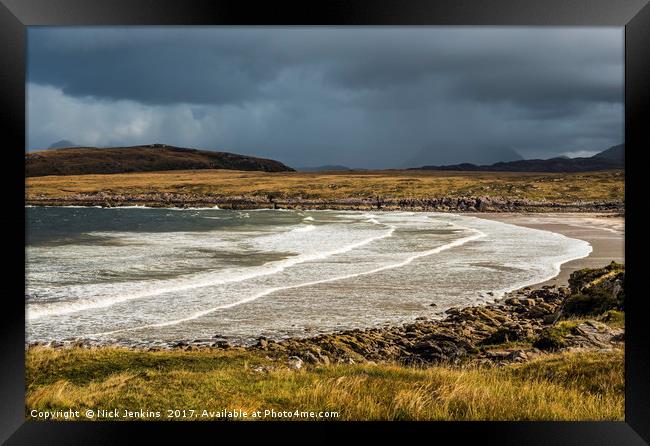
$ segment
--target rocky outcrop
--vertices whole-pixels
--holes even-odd
[[[624,264],[612,262],[604,268],[586,268],[572,274],[569,280],[569,287],[571,294],[566,300],[562,308],[562,314],[569,317],[575,317],[601,314],[611,310],[624,311],[625,294],[624,290],[625,276]]]
[[[566,288],[547,287],[542,289],[520,291],[503,300],[481,306],[447,309],[447,316],[443,320],[429,321],[421,320],[398,327],[362,330],[354,330],[302,339],[291,339],[277,342],[265,339],[252,348],[302,358],[306,363],[317,364],[393,361],[415,365],[460,363],[467,361],[482,363],[501,364],[526,361],[548,353],[565,350],[608,350],[620,347],[624,341],[624,329],[612,328],[603,323],[592,320],[579,323],[562,333],[562,345],[558,347],[545,345],[539,342],[546,330],[555,327],[563,303],[571,292]]]
[[[342,363],[394,361],[410,364],[457,363],[467,359],[478,360],[494,360],[496,356],[500,361],[517,359],[517,355],[509,351],[498,355],[491,350],[488,346],[532,339],[546,326],[550,326],[566,295],[566,289],[544,288],[546,289],[522,291],[500,301],[481,306],[448,309],[444,319],[432,321],[420,320],[398,327],[354,330],[302,339],[290,339],[277,342],[266,339],[251,348],[300,357],[307,363]]]
[[[565,337],[566,349],[574,350],[579,349],[609,349],[614,345],[624,342],[624,329],[620,328],[612,328],[600,322],[589,320],[574,327],[569,334]]]
[[[259,208],[357,210],[397,210],[420,211],[459,212],[624,212],[624,202],[619,200],[605,201],[562,202],[509,199],[501,197],[433,197],[425,199],[395,198],[349,198],[333,200],[278,197],[268,195],[260,196],[228,196],[187,193],[180,194],[172,193],[116,194],[100,193],[75,194],[54,198],[41,195],[28,196],[25,202],[29,205],[63,206],[70,205],[111,207],[136,205],[155,207],[209,207],[218,206],[225,209],[254,209]]]
[[[264,352],[273,356],[289,357],[293,368],[301,368],[302,364],[365,363],[392,361],[412,365],[443,364],[469,362],[501,365],[514,362],[523,362],[550,353],[567,350],[607,350],[620,347],[624,341],[624,331],[593,320],[557,328],[557,323],[564,301],[571,295],[568,288],[545,287],[537,290],[523,290],[513,293],[504,299],[481,306],[448,309],[443,320],[425,320],[421,318],[411,323],[396,327],[351,330],[305,338],[295,338],[277,341],[263,337],[259,338],[256,344],[245,348]],[[223,341],[197,340],[193,342],[176,343],[173,347],[187,349],[198,348],[244,348],[231,345]]]

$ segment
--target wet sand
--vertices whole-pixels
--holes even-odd
[[[534,289],[546,285],[555,285],[560,286],[567,285],[570,274],[578,269],[602,267],[609,264],[612,260],[623,263],[625,259],[624,252],[624,217],[614,216],[610,214],[588,213],[535,214],[529,213],[477,213],[472,215],[480,218],[498,221],[525,227],[550,231],[562,234],[568,237],[584,240],[590,243],[593,250],[587,257],[571,261],[563,264],[559,275],[554,278],[536,285]]]

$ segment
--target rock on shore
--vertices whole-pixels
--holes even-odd
[[[537,201],[499,197],[433,197],[425,199],[395,198],[350,198],[331,200],[319,199],[287,198],[268,196],[226,196],[183,193],[112,194],[100,192],[99,193],[75,194],[54,198],[46,196],[30,196],[26,201],[28,205],[65,206],[69,205],[113,207],[122,206],[179,207],[211,207],[218,206],[225,209],[253,209],[257,208],[359,210],[397,210],[420,211],[458,212],[618,212],[624,211],[624,202],[620,200],[571,202]]]
[[[522,362],[558,348],[517,347],[514,343],[534,340],[547,328],[553,326],[569,293],[568,289],[545,289],[522,292],[500,301],[487,305],[448,310],[446,319],[436,321],[418,321],[398,327],[348,331],[302,339],[293,339],[277,342],[261,338],[253,348],[298,357],[308,363],[316,364],[394,361],[415,365],[442,363],[459,363],[466,360],[495,363]],[[588,321],[577,325],[567,336],[563,349],[611,349],[623,343],[623,329],[610,329],[606,324]]]

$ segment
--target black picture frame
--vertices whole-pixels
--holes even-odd
[[[301,436],[305,429],[313,429],[322,434],[361,428],[374,435],[391,436],[408,441],[440,441],[444,438],[461,440],[470,435],[483,442],[491,440],[500,444],[598,444],[637,445],[650,443],[650,324],[645,320],[650,313],[647,293],[643,293],[644,276],[641,246],[644,167],[641,156],[649,148],[647,127],[650,121],[650,7],[647,0],[525,0],[445,0],[373,1],[343,0],[297,3],[208,0],[0,0],[0,111],[3,147],[4,219],[7,228],[4,237],[5,256],[4,283],[9,286],[3,294],[0,331],[1,375],[0,411],[0,441],[10,444],[128,444],[137,430],[170,439],[188,432],[203,434],[214,441],[222,440],[224,431],[244,436],[264,428],[271,428],[286,441],[311,441],[315,435]],[[24,231],[24,160],[18,149],[25,144],[26,27],[45,25],[510,25],[533,26],[625,26],[626,258],[626,383],[625,422],[524,422],[352,423],[212,423],[114,423],[25,421],[25,354],[24,301],[17,295],[24,290],[24,240],[8,231]],[[417,440],[415,434],[427,435]]]

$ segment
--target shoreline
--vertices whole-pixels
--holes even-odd
[[[624,229],[625,225],[624,217],[618,215],[606,213],[567,213],[559,214],[547,213],[542,218],[539,214],[523,213],[488,214],[473,214],[478,218],[482,218],[534,229],[538,229],[558,233],[568,237],[587,241],[592,247],[592,252],[587,256],[562,263],[559,274],[548,280],[532,285],[531,288],[537,289],[547,285],[562,286],[568,285],[568,279],[571,273],[583,268],[599,268],[612,261],[625,263],[624,243],[625,239]]]
[[[109,194],[103,193],[79,194],[55,198],[43,196],[26,197],[25,202],[26,206],[70,206],[110,208],[119,207],[182,208],[214,208],[238,210],[268,209],[315,210],[431,211],[437,212],[480,213],[504,213],[589,212],[624,213],[625,206],[622,200],[579,201],[573,202],[539,201],[498,197],[446,197],[421,199],[376,197],[372,198],[318,199],[282,198],[270,196],[230,196],[194,195],[163,193],[129,195],[125,194]]]
[[[456,365],[469,364],[496,366],[525,362],[555,353],[583,351],[611,352],[624,348],[624,328],[606,323],[617,317],[609,312],[597,317],[572,318],[559,322],[564,314],[565,303],[584,283],[577,288],[546,285],[535,289],[528,287],[511,292],[490,302],[466,307],[453,307],[445,311],[442,319],[417,318],[412,322],[380,328],[352,329],[305,337],[294,337],[277,340],[260,336],[253,345],[235,345],[223,339],[199,340],[182,340],[164,345],[144,347],[110,343],[98,345],[80,339],[75,342],[34,343],[27,346],[26,350],[44,348],[56,350],[77,349],[119,349],[136,353],[159,352],[231,352],[265,354],[274,360],[286,361],[289,368],[300,369],[304,365],[401,363],[405,365],[420,366],[439,364]],[[540,342],[555,330],[562,331],[562,345],[546,345]],[[593,283],[602,282],[599,278],[607,275],[610,270],[620,271],[623,266],[613,263],[599,270]]]
[[[567,279],[570,273],[586,267],[603,267],[611,261],[624,262],[624,252],[616,253],[616,244],[622,248],[624,236],[620,228],[624,223],[623,218],[607,213],[556,213],[546,213],[542,216],[538,213],[475,213],[473,216],[531,228],[545,230],[584,240],[590,243],[593,249],[587,256],[562,263],[559,274],[548,280],[513,290],[494,300],[461,308],[453,307],[445,312],[443,318],[429,319],[419,316],[415,321],[381,327],[346,330],[323,334],[274,340],[259,338],[257,344],[231,344],[225,339],[198,340],[182,339],[152,346],[134,345],[117,342],[98,343],[93,341],[81,339],[61,341],[27,343],[26,349],[37,345],[55,348],[84,347],[93,348],[118,347],[136,351],[145,351],[205,348],[228,349],[253,349],[265,345],[303,345],[321,341],[329,338],[366,336],[368,334],[394,335],[402,330],[416,330],[423,328],[430,330],[434,327],[445,327],[457,320],[457,315],[469,316],[496,312],[500,319],[512,322],[513,316],[518,324],[523,326],[525,332],[538,332],[544,324],[540,324],[539,317],[523,318],[518,317],[520,309],[513,302],[520,299],[527,301],[533,300],[527,311],[532,311],[533,316],[549,316],[549,309],[556,310],[566,292]],[[466,344],[466,342],[455,338],[454,344]],[[591,222],[591,226],[583,224],[585,220]],[[607,223],[598,225],[594,221]],[[540,310],[537,304],[542,304]],[[498,329],[498,324],[492,328]]]

